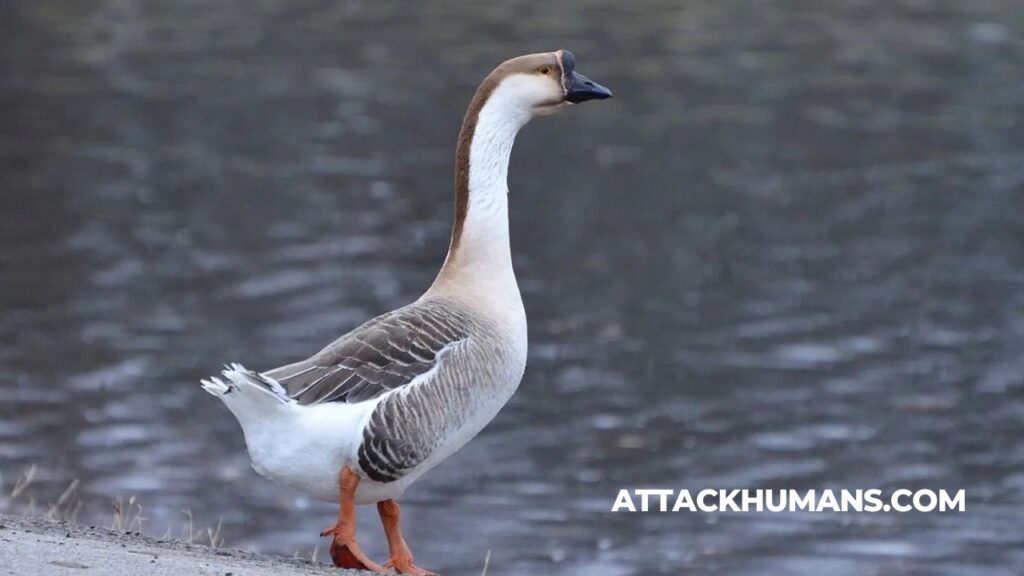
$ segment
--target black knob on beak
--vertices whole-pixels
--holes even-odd
[[[570,50],[560,50],[559,56],[563,71],[563,82],[566,92],[565,98],[567,102],[576,103],[596,99],[605,99],[612,96],[611,90],[593,81],[581,74],[575,72],[575,56]]]
[[[612,92],[606,87],[591,80],[583,75],[573,71],[570,74],[566,96],[566,100],[573,103],[577,103],[589,100],[598,99],[606,99],[612,97]]]

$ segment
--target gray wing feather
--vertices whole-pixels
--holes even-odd
[[[446,302],[429,300],[415,303],[372,319],[329,345],[309,359],[268,371],[264,373],[284,386],[289,396],[303,405],[331,402],[357,403],[375,398],[409,383],[432,368],[441,360],[440,355],[446,347],[467,337],[471,318]]]

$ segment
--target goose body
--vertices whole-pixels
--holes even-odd
[[[220,398],[240,423],[254,468],[262,475],[325,500],[340,501],[339,522],[327,532],[333,534],[332,556],[338,566],[381,568],[364,557],[354,542],[354,504],[377,503],[388,537],[392,566],[404,573],[427,574],[414,566],[398,527],[398,508],[394,501],[415,480],[466,444],[492,419],[517,389],[525,368],[527,351],[527,320],[512,265],[509,239],[507,171],[515,135],[532,117],[548,114],[577,102],[611,96],[606,89],[575,72],[572,52],[559,51],[513,58],[496,68],[477,89],[460,132],[456,156],[455,221],[448,255],[433,285],[416,302],[374,318],[345,334],[306,360],[258,373],[233,363],[220,376],[203,381],[203,389]]]
[[[259,374],[236,364],[224,372],[225,379],[210,380],[203,386],[220,396],[241,424],[253,466],[261,475],[324,500],[338,501],[338,471],[345,465],[357,466],[365,477],[355,494],[356,503],[363,504],[398,498],[415,479],[462,447],[489,422],[517,389],[526,362],[526,318],[518,297],[508,308],[516,317],[505,323],[453,300],[428,293],[414,303],[378,317],[343,336],[310,359]]]

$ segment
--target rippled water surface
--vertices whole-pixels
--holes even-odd
[[[200,390],[197,381],[230,360],[265,369],[301,358],[366,318],[412,300],[430,283],[448,245],[454,141],[464,108],[479,78],[508,55],[564,47],[575,49],[580,70],[614,89],[617,97],[530,124],[517,142],[510,179],[514,259],[530,319],[530,361],[520,392],[481,437],[410,489],[403,501],[407,533],[421,565],[453,574],[478,574],[489,549],[491,574],[1022,574],[1024,567],[1024,12],[1017,1],[756,1],[513,3],[487,8],[450,3],[33,0],[0,7],[0,465],[6,494],[18,473],[36,463],[38,478],[14,505],[53,503],[72,479],[81,479],[82,522],[109,524],[113,497],[135,495],[144,506],[148,533],[181,532],[189,508],[197,531],[222,519],[227,544],[286,554],[310,554],[335,509],[264,481],[250,469],[237,424],[223,406]],[[968,511],[962,514],[610,514],[618,487],[967,489]],[[367,508],[360,537],[376,557],[385,551],[379,527]]]

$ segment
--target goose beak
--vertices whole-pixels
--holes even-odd
[[[611,98],[612,93],[608,88],[591,80],[585,76],[574,71],[569,74],[568,83],[568,88],[565,98],[570,103],[578,103],[590,100]]]

